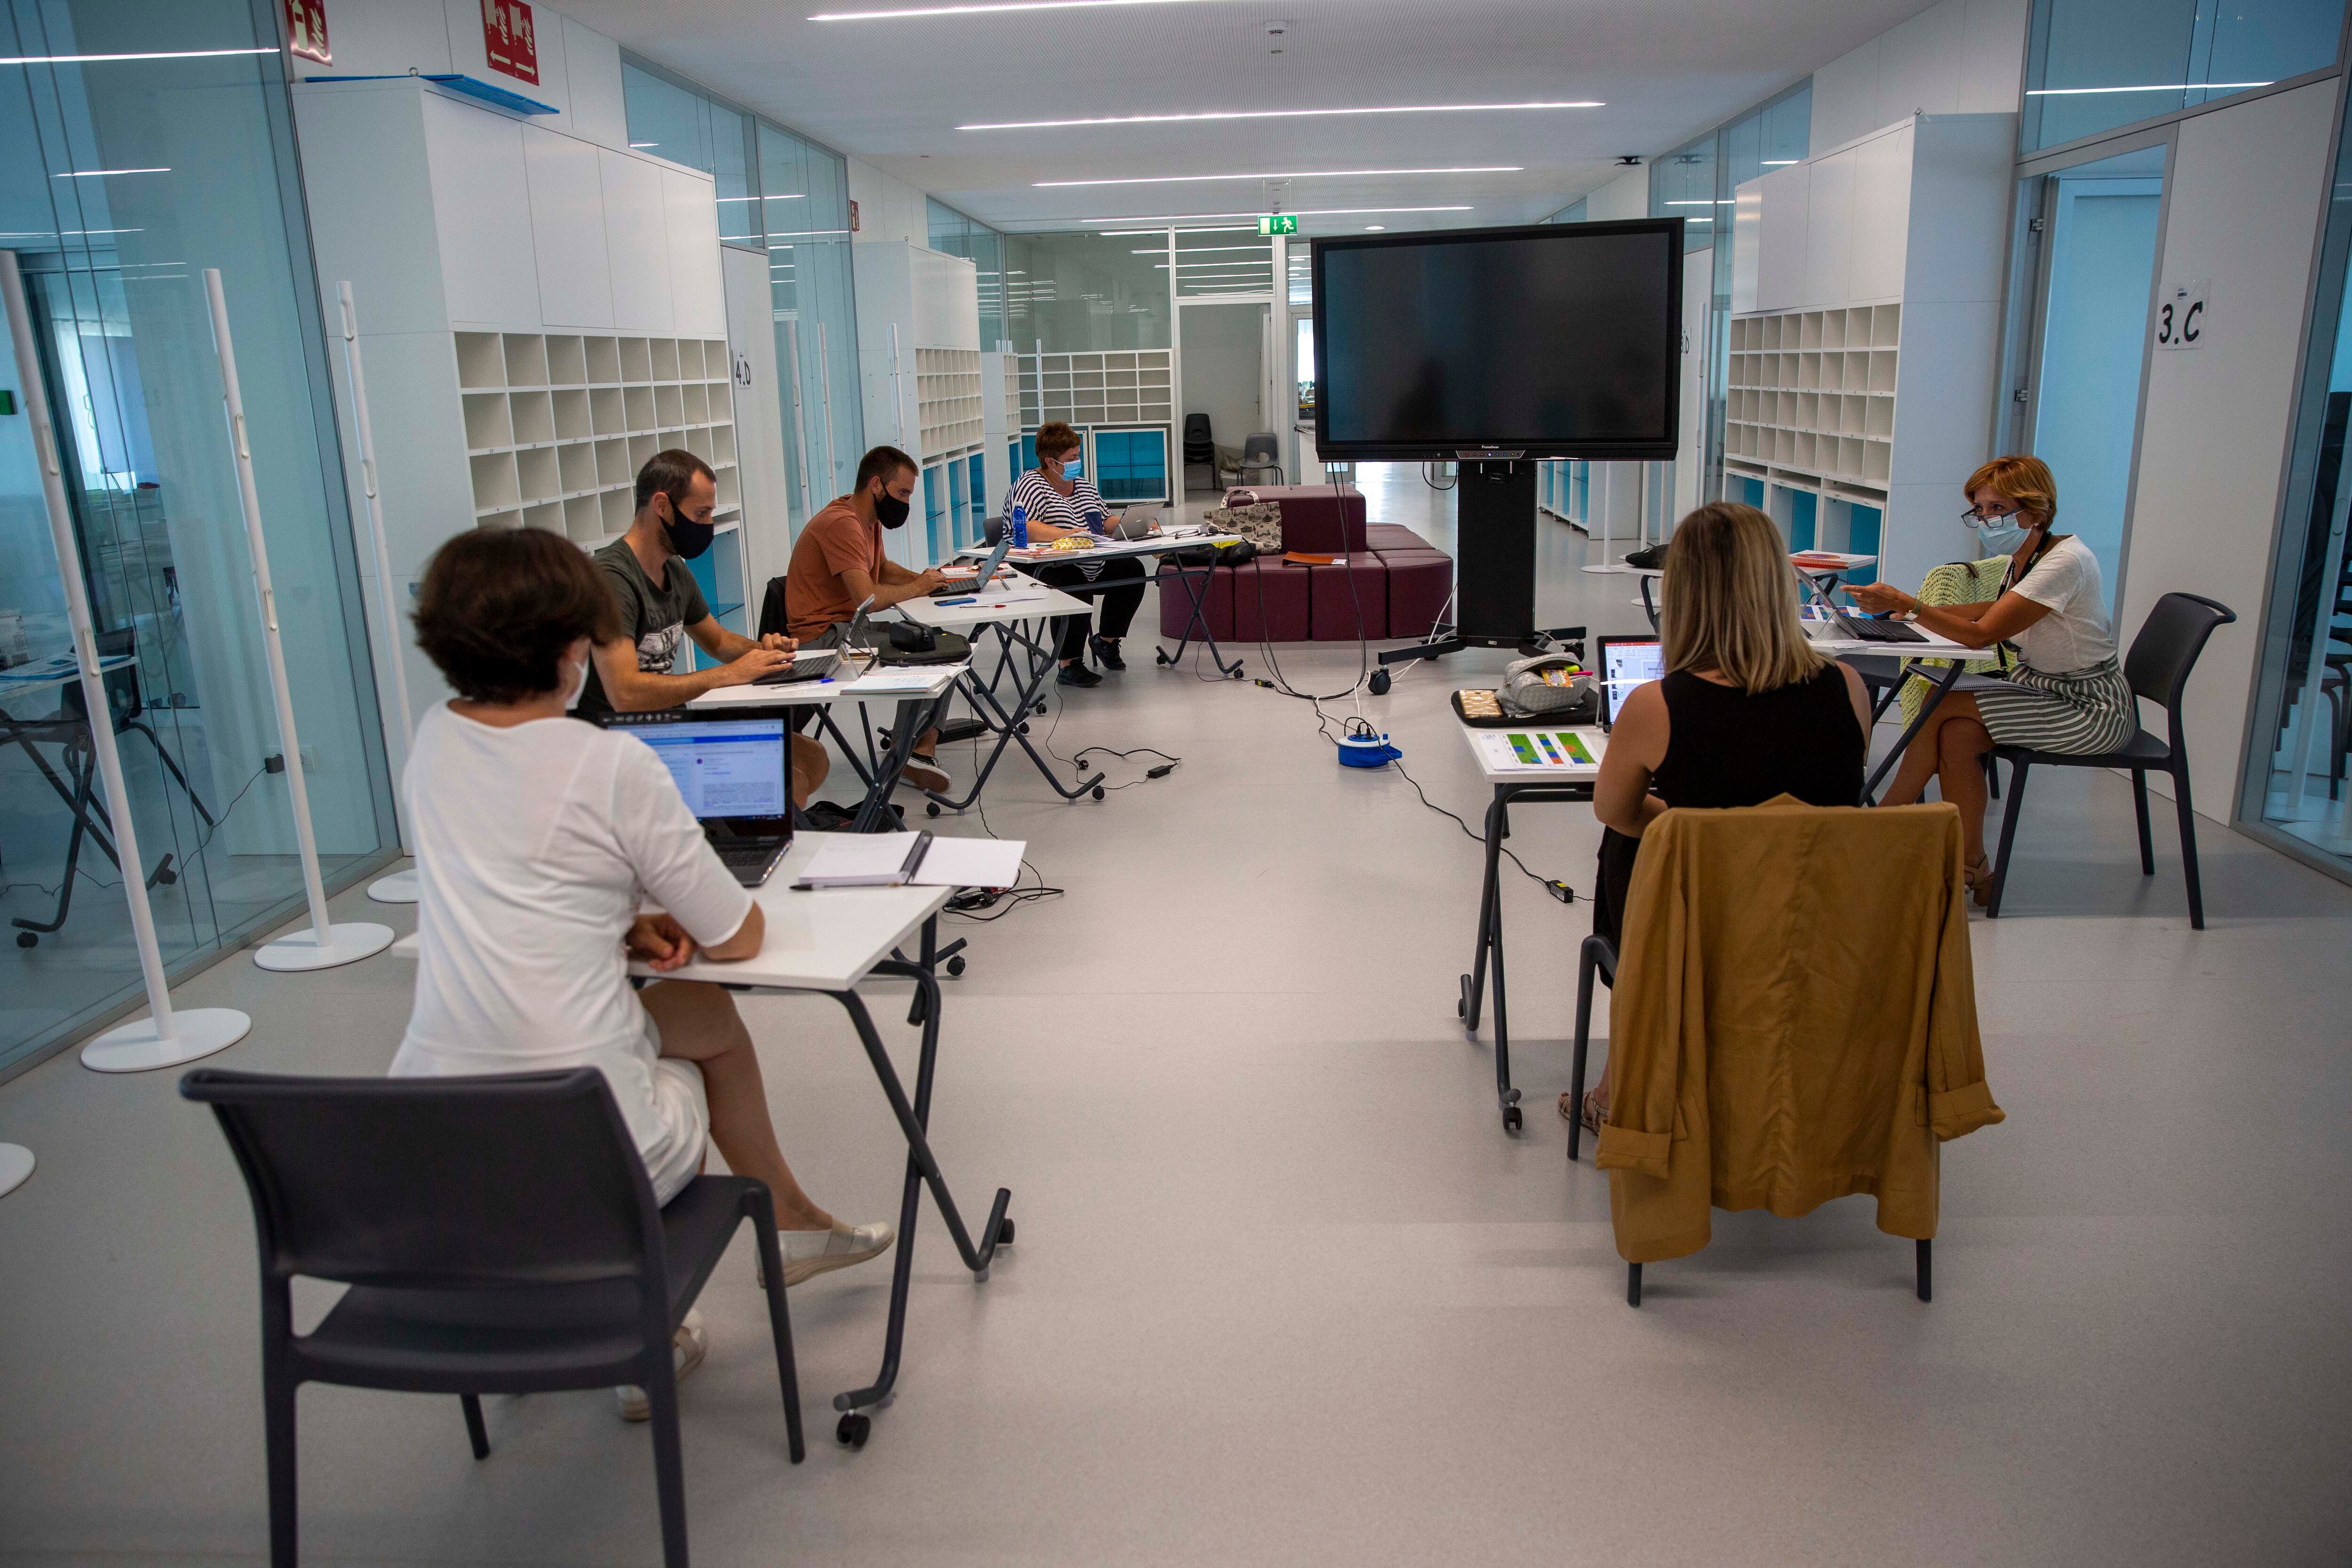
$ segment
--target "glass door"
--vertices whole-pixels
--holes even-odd
[[[0,0],[0,244],[17,252],[35,331],[37,374],[56,414],[77,571],[87,585],[108,670],[106,713],[86,712],[79,686],[48,668],[70,648],[60,581],[13,356],[0,355],[0,386],[15,393],[18,416],[0,422],[0,1073],[138,992],[123,876],[148,883],[166,966],[197,961],[299,908],[299,863],[203,274],[223,272],[322,868],[331,886],[370,869],[397,842],[316,289],[291,163],[291,128],[271,15],[237,0]],[[118,866],[90,733],[102,721],[116,734],[144,866]]]

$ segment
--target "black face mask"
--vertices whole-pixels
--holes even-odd
[[[876,497],[875,505],[877,519],[886,529],[898,529],[905,523],[910,512],[910,502],[893,497],[887,490]]]
[[[681,516],[673,515],[666,525],[670,548],[677,555],[688,560],[699,557],[709,550],[715,536],[715,525],[709,521],[694,522]]]

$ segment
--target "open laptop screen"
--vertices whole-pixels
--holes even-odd
[[[1656,637],[1602,637],[1599,640],[1602,700],[1601,714],[1603,725],[1612,725],[1624,699],[1639,685],[1663,678],[1663,647]]]
[[[785,772],[785,721],[781,718],[669,720],[651,722],[630,722],[635,716],[619,716],[619,724],[650,744],[669,771],[688,807],[699,820],[784,816],[788,814]]]

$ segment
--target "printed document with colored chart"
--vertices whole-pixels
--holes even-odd
[[[1606,747],[1606,737],[1597,730],[1472,730],[1472,742],[1487,772],[1589,777],[1596,773]]]

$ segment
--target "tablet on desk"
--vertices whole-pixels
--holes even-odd
[[[1624,700],[1637,686],[1664,677],[1662,643],[1656,635],[1631,636],[1603,635],[1597,639],[1597,661],[1600,667],[1601,699],[1601,721],[1604,731],[1612,729]]]

